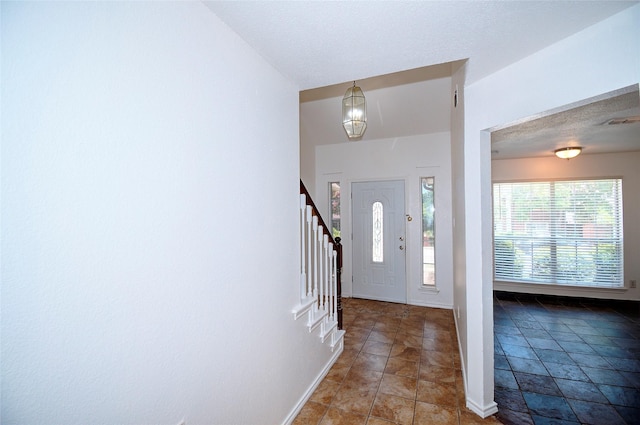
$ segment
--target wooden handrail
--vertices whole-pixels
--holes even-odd
[[[329,242],[333,243],[335,247],[336,243],[333,237],[333,235],[328,226],[326,225],[313,200],[301,179],[300,182],[300,194],[304,194],[306,196],[307,204],[312,207],[313,215],[317,216],[319,224],[323,227],[326,233],[329,237]]]
[[[327,234],[330,242],[332,243],[337,253],[337,277],[336,275],[337,282],[336,299],[338,322],[338,329],[343,329],[342,325],[343,323],[341,297],[341,279],[342,257],[341,237],[337,237],[334,239],[329,227],[325,223],[320,213],[302,180],[300,180],[300,193],[305,195],[307,205],[311,206],[313,215],[317,217],[318,223],[324,230],[325,234]]]

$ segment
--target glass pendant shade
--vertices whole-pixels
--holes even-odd
[[[343,98],[342,107],[342,112],[343,126],[350,140],[362,137],[366,129],[366,104],[365,97],[360,87],[356,86],[354,81],[354,85],[347,90]]]
[[[562,148],[555,151],[554,152],[557,157],[563,159],[569,159],[573,158],[577,156],[581,153],[581,147],[568,147],[566,148]]]

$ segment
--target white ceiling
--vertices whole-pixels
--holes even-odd
[[[368,127],[363,140],[396,137],[447,130],[449,123],[450,88],[445,90],[442,78],[448,78],[458,61],[469,59],[466,71],[467,85],[629,7],[640,1],[452,1],[203,1],[207,6],[278,70],[297,84],[301,91],[301,139],[312,144],[337,143],[348,140],[341,126],[341,96],[354,79],[366,93],[368,109]],[[547,132],[545,142],[532,143],[533,136],[528,136],[528,143],[511,143],[503,137],[497,149],[501,158],[550,155],[554,146],[563,142],[558,139],[550,140]],[[633,130],[631,147],[617,148],[611,143],[594,149],[640,150],[640,124],[616,126],[619,132]],[[525,141],[522,131],[516,131],[520,138]],[[550,118],[548,113],[535,118]],[[594,146],[600,142],[591,137]]]
[[[466,81],[470,83],[550,45],[639,2],[637,1],[506,1],[209,1],[203,3],[269,61],[272,65],[299,85],[300,91],[442,63],[471,58]]]

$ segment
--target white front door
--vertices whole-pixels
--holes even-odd
[[[352,183],[352,198],[353,258],[353,296],[359,298],[406,303],[405,262],[405,221],[404,181],[385,181]]]

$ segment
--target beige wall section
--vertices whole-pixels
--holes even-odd
[[[623,182],[624,246],[624,272],[625,285],[629,285],[629,279],[640,280],[640,263],[637,259],[637,254],[640,250],[640,225],[637,220],[640,215],[640,165],[640,152],[627,152],[615,154],[601,154],[595,155],[583,154],[569,161],[553,157],[503,160],[492,160],[492,169],[493,181],[567,179],[621,177]],[[630,289],[610,289],[580,288],[557,286],[499,282],[494,282],[495,289],[534,293],[544,293],[548,294],[640,300],[640,288]]]

